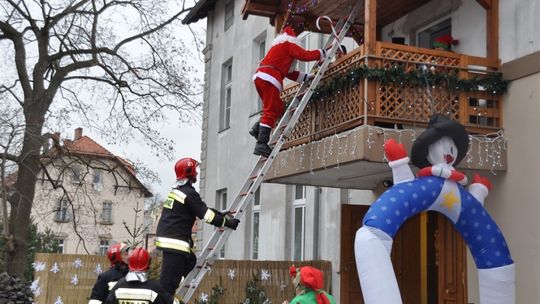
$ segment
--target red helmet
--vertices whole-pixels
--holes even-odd
[[[150,258],[149,253],[145,249],[141,247],[136,247],[132,252],[129,258],[129,270],[138,272],[147,271],[149,267],[150,263]]]
[[[197,176],[197,168],[199,164],[199,162],[191,158],[182,158],[176,162],[175,167],[176,178],[177,180],[184,179],[189,178],[187,179],[196,178]]]
[[[113,265],[122,262],[121,253],[123,252],[127,252],[130,248],[127,244],[123,243],[117,243],[112,245],[108,248],[107,255],[108,258]]]

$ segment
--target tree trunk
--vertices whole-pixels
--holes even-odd
[[[9,226],[10,232],[14,238],[14,243],[13,250],[10,250],[9,246],[5,246],[6,266],[6,270],[9,274],[14,276],[23,277],[28,260],[28,246],[30,234],[30,218],[35,192],[37,178],[37,174],[40,168],[40,150],[43,142],[42,131],[44,120],[44,113],[34,105],[34,109],[27,107],[25,113],[25,131],[21,153],[21,158],[18,167],[18,173],[15,185],[15,192],[10,200],[11,206],[9,222]]]

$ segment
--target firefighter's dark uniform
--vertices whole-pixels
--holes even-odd
[[[132,273],[129,273],[126,277],[117,282],[117,283],[110,292],[106,300],[106,304],[168,304],[179,303],[173,299],[172,295],[166,293],[160,286],[159,282],[151,280],[142,280]]]
[[[193,251],[192,228],[197,217],[204,220],[208,223],[218,227],[228,226],[229,220],[220,213],[213,209],[207,207],[189,181],[184,185],[176,187],[170,192],[164,205],[160,219],[157,228],[157,235],[155,243],[157,248],[163,251],[163,261],[162,259],[160,282],[166,293],[174,294],[182,278],[188,275],[191,270],[195,267],[196,261],[196,257]]]
[[[125,277],[128,272],[128,265],[121,263],[117,263],[107,271],[99,275],[96,283],[93,288],[88,304],[99,304],[103,303],[106,299],[110,291],[119,280]]]

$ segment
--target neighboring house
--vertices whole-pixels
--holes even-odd
[[[230,259],[297,260],[323,259],[332,261],[332,292],[340,303],[362,303],[353,252],[354,236],[369,205],[388,185],[391,175],[382,150],[384,140],[391,137],[402,141],[409,150],[415,135],[425,127],[432,110],[444,113],[463,123],[474,137],[468,155],[459,167],[470,176],[477,171],[493,180],[494,188],[486,200],[486,206],[504,233],[517,266],[517,303],[536,303],[540,301],[540,256],[540,195],[537,189],[540,178],[539,145],[537,136],[540,105],[540,3],[534,0],[504,1],[493,0],[431,1],[425,0],[385,1],[367,0],[354,26],[353,37],[362,45],[355,49],[349,48],[349,55],[333,64],[328,77],[353,69],[363,63],[389,68],[397,66],[412,70],[429,63],[437,71],[456,71],[461,78],[483,77],[489,71],[502,71],[504,78],[512,81],[506,94],[500,95],[489,92],[465,92],[442,85],[431,90],[436,103],[431,103],[426,88],[411,88],[404,84],[359,80],[357,86],[314,101],[304,112],[284,151],[278,155],[269,174],[234,235],[225,246],[222,257]],[[258,118],[261,107],[251,78],[259,61],[269,49],[276,30],[286,22],[297,26],[322,14],[337,19],[349,11],[352,0],[294,2],[269,0],[201,0],[184,20],[187,24],[207,17],[205,60],[205,80],[200,189],[205,202],[219,209],[227,209],[257,160],[252,154],[255,140],[246,132]],[[461,238],[441,215],[423,214],[407,222],[396,238],[392,255],[405,303],[479,303],[475,264]],[[443,34],[452,34],[460,43],[450,52],[430,49],[433,41]],[[202,226],[200,247],[213,231],[212,227]],[[321,47],[323,39],[317,38],[309,41],[310,48]],[[283,96],[292,96],[295,87],[284,89]],[[494,136],[495,132],[503,129],[505,135]]]
[[[60,147],[44,147],[42,162],[45,168],[39,171],[32,216],[40,231],[49,227],[56,235],[59,242],[59,252],[73,254],[106,254],[108,246],[116,242],[132,241],[132,238],[124,226],[124,221],[129,228],[143,224],[144,199],[153,196],[137,177],[136,172],[132,164],[120,157],[113,154],[89,137],[82,134],[82,128],[76,128],[73,140],[65,139]],[[54,180],[56,189],[51,185],[48,175]],[[57,140],[60,141],[60,134],[56,133]],[[136,241],[143,241],[142,236]]]

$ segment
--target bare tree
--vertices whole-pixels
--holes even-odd
[[[192,71],[184,55],[185,49],[174,33],[174,25],[189,9],[177,1],[153,0],[0,0],[0,53],[8,55],[6,70],[12,68],[16,75],[11,79],[0,79],[0,99],[7,100],[19,108],[23,121],[23,132],[19,147],[12,151],[5,149],[0,152],[5,163],[12,162],[17,165],[17,175],[13,194],[7,199],[10,203],[7,236],[10,245],[6,247],[7,272],[13,275],[23,276],[28,246],[30,216],[36,187],[37,174],[41,168],[40,149],[47,138],[53,137],[44,131],[51,120],[64,119],[74,112],[86,123],[115,138],[127,139],[136,131],[161,154],[170,150],[172,141],[161,138],[154,125],[164,119],[164,110],[175,111],[180,120],[190,120],[200,105],[193,97],[197,93],[189,77]],[[100,113],[108,113],[107,119],[101,119]]]

